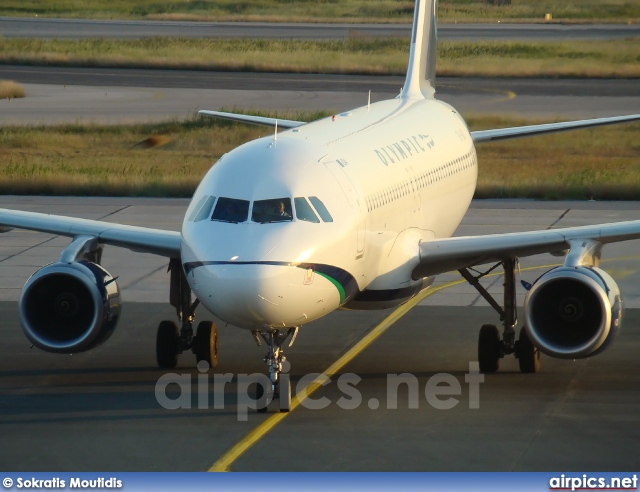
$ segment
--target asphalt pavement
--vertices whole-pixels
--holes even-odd
[[[403,83],[402,77],[240,73],[189,71],[0,66],[0,78],[17,80],[26,89],[26,98],[0,101],[0,125],[20,124],[92,123],[113,124],[158,121],[189,118],[199,109],[300,111],[319,110],[339,112],[366,105],[371,90],[371,102],[396,97]],[[640,113],[640,85],[634,80],[577,80],[442,78],[437,80],[437,97],[452,105],[464,114],[492,114],[549,120],[576,119]]]
[[[0,37],[79,39],[100,37],[126,39],[161,36],[204,38],[318,39],[342,39],[362,37],[410,37],[411,24],[321,23],[306,24],[300,23],[232,22],[201,22],[179,21],[67,19],[24,17],[0,17]],[[447,41],[514,40],[542,41],[619,39],[629,37],[640,36],[640,24],[562,24],[558,23],[516,24],[494,22],[481,24],[438,24],[439,39]]]
[[[543,357],[541,373],[520,375],[515,359],[503,360],[500,372],[486,376],[478,386],[477,408],[472,402],[471,386],[464,380],[476,355],[477,330],[482,323],[497,321],[490,308],[418,307],[410,312],[312,396],[314,402],[329,403],[324,409],[298,407],[229,466],[232,471],[623,471],[636,470],[640,444],[640,311],[628,311],[624,329],[614,346],[599,357],[574,362]],[[220,362],[214,373],[199,381],[193,354],[183,354],[175,372],[156,369],[154,359],[154,332],[159,321],[175,315],[167,305],[136,303],[125,305],[120,328],[108,343],[95,351],[69,356],[48,354],[30,348],[20,331],[15,303],[0,303],[3,334],[0,364],[0,462],[6,471],[204,471],[269,417],[249,410],[242,421],[246,391],[237,384],[238,376],[264,371],[264,348],[256,347],[249,333],[220,325]],[[375,325],[385,313],[339,312],[304,328],[294,346],[287,350],[294,390],[305,375],[320,373]],[[444,377],[453,390],[453,395],[439,397],[454,407],[447,409],[428,397],[428,385]],[[348,410],[338,402],[347,396],[338,384],[349,380],[361,402]],[[414,386],[388,393],[399,373]],[[192,388],[164,385],[163,376],[190,383]],[[235,377],[231,383],[216,386],[215,374]],[[166,409],[166,400],[182,399],[184,408]]]

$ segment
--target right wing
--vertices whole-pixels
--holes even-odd
[[[477,236],[456,237],[423,241],[419,245],[419,264],[413,271],[412,277],[416,279],[492,262],[497,262],[512,258],[529,256],[546,253],[552,253],[569,250],[574,246],[589,241],[604,244],[636,239],[640,239],[640,220],[623,222],[547,230]]]
[[[307,123],[298,121],[264,117],[216,111],[200,110],[198,113],[202,115],[211,116],[224,119],[271,127],[278,127],[282,129],[289,129],[298,127],[306,124]]]
[[[530,136],[590,127],[606,125],[640,120],[640,114],[611,117],[593,119],[525,126],[500,129],[495,129],[470,132],[474,143],[484,142],[521,137]]]
[[[99,243],[122,247],[138,252],[144,252],[172,258],[179,258],[181,249],[181,234],[178,232],[134,226],[116,224],[100,221],[5,209],[0,209],[0,226],[4,226],[4,231],[15,228],[44,232],[67,237],[90,236],[95,237]]]

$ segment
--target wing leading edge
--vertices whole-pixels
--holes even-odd
[[[516,127],[476,131],[470,132],[474,143],[486,142],[491,141],[531,136],[583,128],[630,122],[640,120],[640,114],[633,114],[635,115],[620,116],[583,120]]]
[[[215,117],[223,119],[259,125],[263,126],[276,127],[276,126],[282,129],[289,129],[298,127],[307,124],[304,122],[273,118],[231,113],[218,111],[200,110],[198,113],[202,115]]]
[[[420,242],[419,247],[420,264],[414,269],[412,277],[416,279],[486,263],[502,261],[506,259],[546,253],[552,253],[570,249],[578,241],[594,241],[603,244],[636,239],[640,239],[640,220],[597,225],[527,232],[476,236],[457,237]]]
[[[99,243],[121,247],[138,252],[144,252],[169,257],[180,257],[181,237],[179,232],[109,223],[100,221],[59,216],[40,213],[0,209],[0,225],[5,227],[31,230],[69,237],[90,236],[96,237]]]

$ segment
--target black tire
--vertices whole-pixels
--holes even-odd
[[[197,362],[206,361],[209,365],[210,369],[216,367],[218,363],[218,354],[219,346],[217,325],[211,321],[202,321],[198,325],[194,342],[194,346]]]
[[[485,373],[495,373],[499,368],[499,362],[501,353],[500,346],[500,335],[498,329],[495,325],[486,324],[481,327],[478,342],[478,359],[480,372]]]
[[[519,338],[517,346],[517,351],[520,369],[522,373],[537,373],[540,369],[540,353],[537,347],[534,346],[529,337],[526,328],[522,328],[520,332]]]
[[[177,325],[172,321],[167,321],[165,320],[160,323],[157,330],[156,345],[156,356],[158,366],[163,369],[176,367],[177,363],[179,348],[179,335]]]
[[[263,385],[259,383],[256,383],[255,399],[256,403],[256,409],[258,413],[266,413],[268,408],[265,401],[263,401],[265,394]]]
[[[285,413],[290,412],[291,406],[291,385],[289,377],[281,377],[279,383],[279,409],[281,413]]]

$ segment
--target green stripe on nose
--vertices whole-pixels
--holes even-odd
[[[338,281],[326,274],[316,271],[317,274],[320,275],[325,278],[329,281],[335,286],[339,293],[340,299],[340,304],[341,306],[344,302],[346,297],[345,292],[343,287]]]

